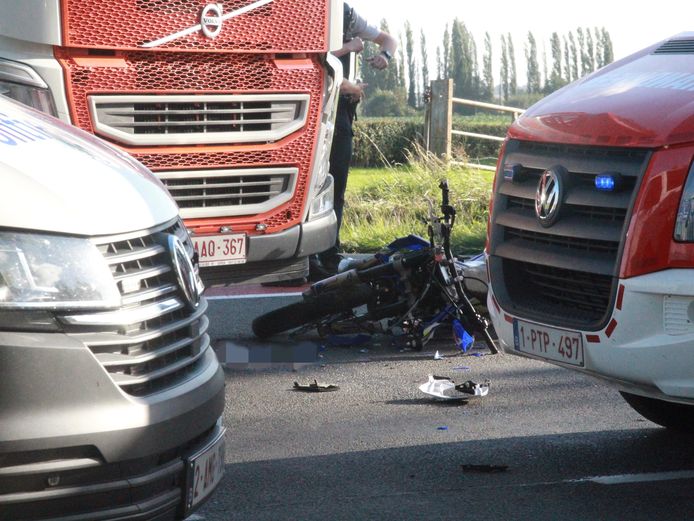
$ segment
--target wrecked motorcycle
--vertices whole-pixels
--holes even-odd
[[[446,180],[440,183],[442,197],[441,216],[437,216],[431,206],[428,221],[429,240],[413,235],[397,239],[385,251],[359,262],[350,259],[338,274],[313,284],[303,295],[303,300],[275,310],[256,318],[252,325],[255,335],[264,338],[285,331],[303,327],[301,331],[315,328],[322,335],[333,335],[363,333],[371,334],[382,333],[390,335],[404,346],[421,350],[443,324],[451,325],[456,343],[466,350],[475,336],[484,341],[492,353],[498,353],[488,322],[473,306],[463,284],[463,276],[458,263],[451,251],[450,238],[456,215],[455,208],[449,203],[449,190]]]

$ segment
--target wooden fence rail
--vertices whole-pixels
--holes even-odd
[[[458,98],[453,97],[453,80],[434,80],[431,84],[431,98],[427,106],[425,126],[425,139],[427,150],[454,163],[461,164],[475,168],[494,171],[496,169],[488,165],[456,162],[452,157],[452,136],[459,136],[501,142],[505,141],[503,137],[471,132],[453,128],[453,111],[454,105],[470,106],[487,110],[509,113],[514,121],[523,113],[524,109],[499,105],[477,101]]]

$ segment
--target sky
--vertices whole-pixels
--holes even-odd
[[[436,46],[441,44],[446,23],[458,17],[475,37],[479,53],[483,49],[485,32],[489,32],[493,43],[493,58],[497,82],[501,34],[511,33],[515,49],[519,85],[525,84],[524,45],[531,30],[538,42],[538,58],[542,70],[542,42],[546,47],[549,68],[551,65],[550,34],[555,31],[562,35],[581,27],[604,27],[610,32],[616,60],[686,30],[694,31],[694,5],[680,0],[661,0],[655,4],[636,0],[628,3],[614,0],[581,0],[577,2],[542,0],[519,1],[505,0],[478,0],[473,2],[462,0],[348,0],[349,4],[372,23],[378,24],[385,17],[394,36],[403,33],[404,21],[409,20],[416,38],[424,30],[429,49],[430,71],[435,71]]]

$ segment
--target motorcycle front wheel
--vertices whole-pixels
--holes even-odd
[[[374,292],[369,284],[359,284],[357,285],[338,288],[277,309],[256,318],[252,324],[252,329],[255,335],[260,338],[265,338],[309,324],[316,322],[325,317],[349,311],[354,308],[368,303]]]

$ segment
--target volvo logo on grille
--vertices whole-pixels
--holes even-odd
[[[172,258],[174,270],[182,293],[186,300],[187,305],[193,310],[198,307],[200,300],[200,289],[192,262],[186,251],[181,241],[174,235],[169,235],[168,240],[169,251]]]
[[[217,3],[215,4],[209,4],[203,8],[201,15],[201,21],[200,23],[203,34],[207,37],[213,39],[221,32],[223,21],[222,15],[223,9],[222,4]]]
[[[200,31],[206,36],[210,38],[214,38],[221,32],[224,21],[243,15],[266,5],[270,4],[275,0],[257,0],[257,1],[235,10],[223,14],[223,8],[221,3],[207,4],[202,10],[199,24],[183,29],[174,33],[157,39],[152,41],[142,43],[140,47],[147,48],[153,48],[167,44]]]
[[[564,169],[561,167],[553,167],[543,173],[538,184],[535,200],[535,210],[538,221],[544,227],[550,227],[558,220],[564,194]]]

